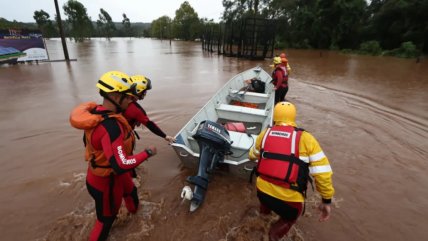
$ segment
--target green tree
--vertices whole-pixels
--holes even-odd
[[[40,28],[46,25],[50,22],[49,17],[50,19],[50,15],[46,12],[43,10],[39,10],[41,11],[35,11],[33,17]]]
[[[277,37],[282,41],[286,41],[291,47],[301,47],[306,48],[310,47],[323,48],[358,48],[360,41],[359,35],[361,31],[362,21],[366,7],[365,0],[272,0],[263,8],[261,16],[277,19]]]
[[[283,35],[284,39],[288,39],[290,47],[301,48],[307,48],[316,47],[318,44],[318,39],[314,35],[322,31],[314,27],[314,24],[317,18],[316,0],[302,0],[293,2],[293,9],[289,9],[289,16],[283,15],[279,19],[279,27],[277,27],[277,35]],[[284,23],[284,25],[288,24],[288,28],[280,28]],[[287,31],[281,30],[283,29],[287,29]]]
[[[153,21],[151,25],[151,29],[150,32],[152,37],[154,37],[162,39],[168,38],[168,39],[172,37],[171,34],[172,21],[171,18],[165,15]]]
[[[243,15],[245,11],[245,6],[243,2],[242,1],[230,0],[223,0],[222,2],[224,9],[223,15],[222,18],[225,22],[230,22],[237,19],[240,19]]]
[[[33,18],[34,18],[38,26],[44,37],[49,38],[53,37],[58,35],[58,33],[52,22],[49,18],[50,18],[50,15],[46,12],[43,10],[39,10],[41,11],[35,11],[34,14]]]
[[[179,9],[175,13],[175,17],[173,21],[173,29],[174,35],[181,39],[188,40],[193,40],[200,37],[201,33],[201,24],[198,15],[187,1],[186,1],[181,4]]]
[[[269,14],[272,14],[277,11],[281,11],[280,6],[289,4],[289,2],[294,2],[294,0],[223,0],[222,3],[225,9],[223,13],[222,19],[227,22],[235,20],[239,20],[245,17],[268,17]]]
[[[372,35],[370,37],[380,41],[381,45],[384,49],[392,49],[399,48],[403,42],[411,41],[420,49],[427,53],[428,51],[428,0],[386,0],[382,1],[376,1],[371,3],[370,6],[378,10],[372,14],[367,32]],[[376,7],[371,5],[376,4]]]
[[[316,18],[312,26],[312,30],[316,38],[312,41],[313,43],[318,42],[316,46],[319,48],[330,48],[334,49],[339,48],[345,48],[358,47],[359,41],[353,41],[354,39],[358,39],[358,32],[361,25],[361,20],[363,17],[366,6],[365,0],[318,0],[316,6]]]
[[[100,9],[99,20],[97,20],[97,25],[101,36],[105,36],[108,40],[112,37],[116,30],[116,28],[114,24],[110,15],[102,8]]]
[[[380,48],[391,50],[387,53],[395,54],[399,51],[405,52],[407,56],[411,56],[421,50],[428,54],[428,0],[296,0],[222,0],[224,10],[222,18],[227,23],[239,23],[243,18],[255,16],[276,20],[276,39],[278,46],[301,48],[339,49],[358,49],[362,42],[365,48],[367,42],[376,41],[380,44]],[[412,45],[405,42],[412,42],[416,47],[415,51]],[[375,48],[378,53],[380,50]]]
[[[290,21],[292,14],[296,9],[297,3],[299,1],[293,0],[270,0],[272,1],[267,1],[267,3],[263,2],[263,6],[264,6],[261,10],[261,15],[267,18],[272,19],[285,19],[287,24]]]
[[[129,17],[128,19],[125,13],[123,13],[123,21],[122,19],[123,30],[125,34],[125,36],[127,36],[131,37],[132,35],[132,29],[130,21]]]
[[[91,36],[93,29],[92,23],[90,18],[87,14],[87,11],[83,4],[75,0],[68,0],[68,2],[64,4],[63,8],[66,16],[67,16],[67,22],[70,26],[69,32],[72,38],[76,41],[82,41],[86,38],[92,37]]]

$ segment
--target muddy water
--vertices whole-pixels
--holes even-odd
[[[84,182],[86,164],[83,160],[81,133],[69,127],[68,116],[72,107],[83,101],[101,101],[93,85],[104,71],[119,70],[132,74],[145,74],[152,79],[154,87],[142,103],[151,118],[168,134],[174,135],[221,86],[235,74],[258,64],[268,70],[269,61],[248,61],[203,53],[198,43],[169,42],[144,39],[114,39],[110,42],[95,39],[81,44],[68,42],[70,56],[79,60],[68,64],[63,62],[0,66],[0,132],[0,164],[0,232],[3,240],[86,240],[95,218],[93,202],[87,193]],[[298,124],[316,135],[332,164],[336,194],[332,219],[326,223],[317,223],[317,213],[312,209],[320,199],[313,193],[309,194],[307,211],[290,234],[294,240],[425,240],[428,217],[428,183],[426,158],[428,154],[428,61],[416,64],[414,60],[376,57],[341,55],[333,52],[289,51],[288,56],[293,69],[288,97],[298,108]],[[186,176],[195,171],[183,168],[171,147],[149,131],[139,129],[143,140],[138,142],[139,151],[151,142],[159,147],[159,154],[140,167],[139,192],[142,208],[135,216],[129,216],[123,209],[110,235],[111,240],[266,240],[268,225],[275,217],[259,217],[258,210],[253,184],[222,174],[217,175],[212,183],[203,207],[195,213],[188,214],[188,203],[181,203],[179,195]],[[51,59],[63,58],[60,40],[48,40],[47,45]]]

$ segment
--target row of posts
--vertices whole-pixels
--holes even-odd
[[[202,50],[210,52],[216,52],[219,54],[223,54],[227,56],[252,59],[262,59],[270,57],[273,57],[275,38],[275,21],[261,18],[247,18],[242,20],[219,25],[217,26],[207,26],[204,30],[202,38]]]

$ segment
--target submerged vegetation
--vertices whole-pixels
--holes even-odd
[[[389,56],[395,56],[405,58],[415,58],[421,55],[420,50],[417,49],[416,45],[412,42],[410,41],[402,43],[399,48],[395,48],[391,50],[383,50],[380,45],[381,44],[377,41],[368,41],[360,44],[360,46],[358,50],[343,49],[342,52],[347,53],[353,53],[369,55],[378,56],[376,55]]]

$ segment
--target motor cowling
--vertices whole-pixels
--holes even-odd
[[[196,133],[192,137],[199,142],[207,142],[208,145],[212,145],[213,148],[219,151],[229,151],[231,146],[231,142],[230,137],[228,132],[223,125],[217,123],[212,121],[208,120],[201,122]]]

